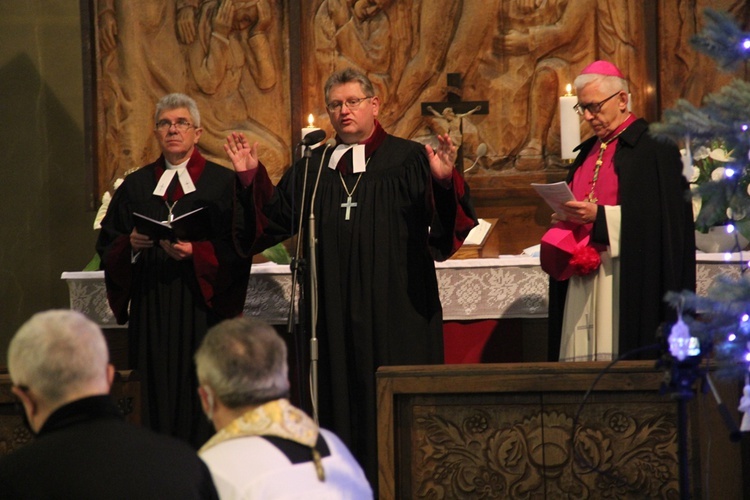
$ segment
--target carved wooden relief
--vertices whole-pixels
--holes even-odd
[[[567,404],[555,404],[551,410],[543,411],[544,401],[539,399],[529,402],[513,401],[532,397],[495,397],[490,404],[473,403],[462,407],[415,404],[413,408],[414,442],[412,469],[414,498],[568,498],[669,498],[678,496],[677,426],[675,405],[661,398],[645,395],[650,404],[600,401],[588,406],[585,414],[575,423],[577,407],[572,396]],[[571,447],[570,442],[574,427],[576,432],[575,445]]]
[[[675,395],[660,391],[666,374],[648,361],[621,361],[609,367],[607,362],[579,363],[519,363],[429,366],[380,367],[377,372],[378,406],[379,499],[577,498],[676,498],[688,491],[691,497],[741,498],[743,462],[741,446],[733,442],[711,396],[698,394],[685,405],[684,421]],[[732,412],[740,393],[735,381],[724,382],[719,389]],[[679,450],[680,438],[685,438],[686,448]],[[686,434],[679,434],[683,423]]]
[[[241,1],[197,0],[158,1],[146,0],[97,0],[93,17],[96,34],[95,46],[98,179],[99,192],[108,189],[116,178],[155,159],[160,152],[152,136],[154,105],[159,98],[170,92],[184,92],[195,98],[201,113],[203,132],[199,145],[209,158],[228,166],[222,144],[230,131],[243,131],[254,141],[259,141],[262,156],[275,180],[280,177],[281,168],[290,161],[288,58],[286,54],[288,41],[288,21],[282,1],[266,0]]]
[[[643,8],[640,3],[593,0],[444,1],[437,10],[430,2],[417,0],[371,2],[338,0],[323,0],[302,19],[310,19],[305,35],[312,47],[304,60],[314,60],[315,64],[304,67],[308,91],[302,101],[325,122],[321,84],[332,71],[348,66],[358,67],[370,76],[383,102],[379,119],[389,132],[427,142],[438,131],[461,126],[467,166],[471,164],[479,144],[486,143],[489,151],[470,179],[472,187],[488,176],[560,166],[558,98],[582,68],[596,57],[609,58],[631,73],[635,96],[645,88],[645,59],[633,55],[645,51],[642,20]],[[464,101],[489,101],[489,115],[465,116],[452,124],[422,114],[420,103],[444,100],[448,91],[458,92]],[[447,74],[460,73],[463,83],[460,89],[447,88]]]
[[[200,145],[209,158],[227,165],[221,146],[228,132],[239,129],[261,144],[261,158],[276,181],[292,159],[292,138],[312,113],[318,126],[331,133],[321,87],[331,72],[351,65],[368,73],[382,101],[379,119],[389,132],[424,142],[434,141],[434,133],[448,131],[462,144],[463,168],[473,164],[482,143],[488,151],[466,175],[478,201],[481,215],[532,229],[523,233],[533,239],[548,225],[548,215],[529,189],[529,183],[556,180],[565,174],[561,167],[558,98],[585,65],[597,58],[614,61],[629,78],[634,112],[653,121],[681,95],[695,102],[729,78],[714,71],[712,63],[689,48],[688,38],[701,28],[703,7],[711,5],[747,17],[745,0],[656,0],[648,3],[614,0],[446,0],[437,5],[426,0],[299,0],[291,14],[289,0],[82,0],[91,4],[94,39],[92,51],[95,68],[95,149],[99,194],[126,171],[152,161],[159,153],[152,135],[153,105],[164,93],[178,91],[195,96],[202,113],[204,131]],[[436,109],[425,113],[422,103],[443,102],[452,94],[462,101],[487,102],[488,109],[480,111]],[[460,86],[448,86],[448,76],[460,75]],[[582,124],[582,139],[590,135],[587,124]]]

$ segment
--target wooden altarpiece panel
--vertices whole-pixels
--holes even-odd
[[[201,116],[202,135],[198,146],[207,158],[229,167],[222,146],[231,131],[243,131],[252,142],[258,141],[261,155],[273,180],[277,181],[291,160],[290,76],[289,21],[290,9],[287,0],[226,1],[214,0],[177,0],[171,1],[135,0],[81,0],[85,80],[87,127],[89,131],[89,152],[96,174],[93,179],[96,197],[111,188],[117,178],[156,159],[159,153],[157,142],[152,138],[155,102],[167,93],[180,92],[188,94],[196,100]]]
[[[220,16],[229,3],[218,0],[178,0],[163,2],[148,0],[81,0],[88,158],[92,165],[92,182],[96,200],[125,172],[153,160],[158,153],[151,136],[153,105],[164,93],[178,91],[195,96],[202,111],[204,132],[200,146],[209,158],[229,166],[220,145],[230,130],[241,130],[260,143],[262,159],[276,181],[293,159],[293,147],[308,114],[331,135],[322,86],[332,71],[351,66],[367,73],[383,103],[378,118],[389,133],[430,143],[438,131],[461,129],[463,169],[474,163],[482,143],[488,151],[466,175],[480,216],[498,219],[498,232],[505,234],[500,253],[515,253],[537,242],[549,224],[550,209],[530,190],[529,183],[560,180],[566,173],[561,159],[558,99],[581,69],[595,58],[614,61],[629,78],[633,112],[651,121],[658,120],[662,109],[684,95],[695,101],[725,81],[689,47],[688,38],[702,27],[702,9],[708,5],[748,16],[743,0],[646,0],[640,3],[617,0],[480,1],[444,0],[438,10],[428,0],[371,1],[329,0],[280,0],[234,1],[233,26],[223,37]],[[423,116],[422,103],[443,101],[452,92],[465,101],[488,102],[490,113],[465,115],[457,125],[435,116]],[[448,74],[459,74],[461,89],[448,87]],[[582,124],[582,139],[589,135],[587,124]]]

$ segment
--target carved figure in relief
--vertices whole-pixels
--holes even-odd
[[[384,103],[379,118],[384,127],[403,131],[401,120],[423,90],[436,84],[457,24],[461,1],[455,0],[442,1],[439,10],[424,0],[324,0],[317,11],[313,23],[316,62],[315,81],[322,83],[330,73],[348,67],[354,67],[367,74]],[[323,102],[323,96],[318,92],[310,99],[316,106]]]
[[[272,11],[268,0],[241,1],[237,0],[208,0],[201,5],[198,20],[196,38],[189,47],[188,58],[196,99],[203,110],[204,132],[202,140],[203,147],[211,156],[224,159],[223,144],[225,136],[233,131],[242,131],[263,145],[263,153],[272,169],[271,178],[281,177],[281,168],[289,162],[286,153],[288,147],[282,138],[290,128],[285,113],[278,113],[278,106],[284,106],[285,98],[277,77],[277,68],[282,67],[271,45],[269,32],[272,24]]]
[[[433,40],[428,29],[420,32],[420,47],[431,58],[428,68],[431,76],[425,80],[420,77],[426,69],[419,54],[409,56],[405,68],[414,70],[407,72],[396,82],[392,81],[391,108],[382,110],[379,118],[384,124],[391,123],[396,133],[410,137],[429,135],[423,129],[425,121],[421,114],[420,102],[441,101],[443,88],[439,83],[446,78],[447,73],[460,73],[464,84],[461,95],[464,100],[488,100],[495,111],[488,117],[478,117],[474,122],[479,134],[477,141],[488,143],[493,170],[514,167],[527,170],[543,168],[545,152],[558,150],[559,130],[556,120],[558,97],[584,63],[584,58],[594,50],[596,0],[551,0],[547,1],[521,0],[506,1],[490,0],[479,6],[465,2],[450,2],[451,15],[441,17],[440,36]],[[421,12],[422,26],[437,28],[438,22],[429,13]],[[515,161],[520,154],[531,161]],[[446,19],[456,19],[455,25],[449,21],[446,26]]]
[[[696,105],[700,105],[704,96],[720,88],[736,77],[747,77],[742,68],[735,74],[714,71],[716,67],[713,60],[697,52],[689,43],[690,37],[702,29],[702,13],[707,7],[728,12],[739,21],[745,31],[750,30],[750,3],[745,0],[675,0],[665,5],[665,17],[676,21],[660,27],[660,50],[675,56],[660,58],[660,70],[661,84],[658,90],[662,108],[672,107],[678,98],[684,98]]]
[[[395,54],[391,47],[393,37],[391,20],[383,10],[391,4],[392,0],[369,1],[365,0],[324,0],[316,12],[313,23],[313,32],[315,48],[315,66],[314,71],[316,85],[311,88],[313,105],[322,107],[324,100],[318,82],[323,82],[333,72],[348,67],[354,67],[367,74],[375,88],[376,94],[384,99],[388,89],[384,79],[388,74],[388,69]],[[321,118],[325,120],[326,114],[322,113]]]
[[[201,0],[177,0],[177,11],[176,30],[179,41],[184,44],[190,44],[194,41],[196,34],[196,20],[199,4]]]
[[[498,167],[513,165],[517,170],[534,170],[544,168],[544,158],[548,150],[557,150],[557,144],[550,148],[548,144],[550,140],[559,141],[559,132],[553,119],[557,114],[558,97],[594,47],[594,26],[595,0],[556,0],[541,2],[530,0],[516,0],[512,2],[500,2],[496,17],[495,34],[489,47],[480,56],[475,77],[480,81],[488,81],[490,92],[483,97],[504,111],[497,119],[485,122],[480,130],[486,141],[495,146],[496,153],[500,158]]]
[[[97,25],[99,33],[100,89],[97,106],[104,111],[99,123],[103,131],[100,136],[99,168],[100,190],[104,190],[127,170],[141,165],[158,152],[151,139],[151,131],[142,125],[152,120],[152,104],[165,94],[185,88],[186,70],[183,58],[174,56],[181,53],[175,34],[173,22],[164,22],[175,19],[175,2],[155,2],[148,0],[97,0]]]
[[[463,140],[463,132],[462,128],[463,118],[471,115],[480,110],[482,106],[477,106],[470,111],[464,113],[456,114],[452,107],[447,107],[439,114],[431,105],[426,108],[436,117],[430,119],[434,133],[441,135],[447,133],[451,138],[454,145],[457,149],[461,147]]]

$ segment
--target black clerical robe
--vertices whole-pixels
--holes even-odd
[[[232,238],[233,222],[239,219],[235,211],[236,175],[230,170],[205,160],[196,149],[188,164],[187,169],[196,187],[195,191],[184,195],[176,175],[172,181],[167,200],[152,193],[165,168],[163,157],[127,176],[112,198],[97,244],[105,274],[108,298],[118,323],[128,322],[130,365],[139,371],[145,386],[146,421],[155,430],[183,438],[198,446],[213,433],[202,414],[196,390],[197,382],[192,357],[209,327],[223,319],[239,315],[243,311],[251,263],[236,253]],[[154,247],[133,255],[129,237],[134,225],[133,216],[136,212],[160,221],[168,219],[168,207],[175,202],[173,212],[176,217],[203,206],[208,222],[204,239],[193,242],[193,257],[180,262],[168,257],[156,241]]]
[[[275,190],[262,166],[255,172],[251,187],[246,190],[246,207],[255,203],[256,251],[289,237],[296,229],[300,211],[304,210],[304,220],[308,221],[310,197],[318,171],[322,167],[314,211],[318,241],[317,261],[318,266],[319,316],[317,333],[320,340],[320,424],[334,430],[350,447],[365,469],[372,484],[377,484],[376,415],[375,372],[379,366],[441,363],[443,359],[442,316],[434,260],[445,260],[458,248],[476,221],[467,186],[455,170],[450,188],[442,187],[432,179],[423,145],[388,135],[379,126],[366,144],[367,172],[343,174],[327,166],[333,149],[317,148],[308,162],[307,190],[303,201],[302,191],[306,161],[301,160],[285,174]],[[342,156],[341,164],[351,164],[351,151]],[[347,189],[356,205],[346,209]]]
[[[678,148],[672,143],[658,141],[648,134],[648,126],[644,119],[638,119],[619,136],[613,161],[619,181],[619,202],[621,209],[620,289],[619,312],[619,355],[634,349],[656,344],[656,333],[661,322],[675,320],[674,310],[664,302],[664,295],[669,291],[695,290],[695,248],[693,214],[688,194],[688,184],[682,174],[682,165]],[[568,282],[550,279],[549,314],[549,359],[557,361],[559,352],[563,314]],[[606,220],[603,206],[599,206],[592,233],[592,240],[605,246],[608,242]],[[583,143],[567,177],[569,183],[597,140],[595,136]],[[647,359],[657,357],[658,351],[637,352],[629,359]]]

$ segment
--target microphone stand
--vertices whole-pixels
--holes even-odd
[[[292,278],[287,326],[287,332],[292,340],[292,344],[296,353],[294,362],[296,369],[297,386],[299,390],[300,406],[304,408],[305,404],[304,392],[300,389],[304,387],[303,378],[304,365],[302,360],[304,355],[304,351],[300,336],[299,327],[304,325],[303,307],[298,308],[300,312],[299,317],[295,314],[297,310],[296,292],[299,280],[299,273],[305,273],[305,263],[302,253],[300,235],[303,219],[303,211],[300,212],[295,251],[290,263],[291,279]],[[302,192],[302,202],[304,203],[307,181],[308,166],[311,155],[311,147],[304,146],[303,158],[305,158]],[[304,305],[304,286],[300,291],[299,302]],[[292,199],[292,214],[296,205]],[[293,187],[292,192],[296,194],[296,187]],[[295,234],[293,226],[290,233]],[[296,174],[293,181],[296,182]]]
[[[318,362],[319,358],[317,333],[318,303],[319,294],[317,286],[318,282],[317,267],[317,241],[314,210],[315,198],[322,171],[326,153],[331,146],[330,141],[326,146],[321,156],[321,160],[311,198],[310,205],[310,213],[308,223],[309,274],[309,296],[311,333],[310,340],[310,388],[314,422],[319,423],[318,400]]]
[[[309,161],[312,155],[312,145],[322,141],[325,137],[325,133],[321,130],[309,134],[298,144],[304,147],[303,153],[304,163],[303,183],[301,197],[301,207],[298,221],[292,221],[298,223],[296,230],[293,226],[291,233],[297,235],[295,250],[290,266],[292,279],[288,317],[287,330],[293,340],[294,349],[299,355],[295,357],[295,364],[297,368],[298,387],[305,387],[302,382],[304,370],[302,360],[304,356],[304,345],[299,331],[306,323],[304,315],[306,293],[310,293],[313,297],[314,305],[311,309],[311,323],[312,335],[315,340],[310,342],[311,358],[311,380],[314,385],[311,389],[311,409],[317,424],[317,340],[315,336],[317,317],[317,277],[309,292],[305,292],[305,287],[300,287],[299,300],[295,300],[300,274],[304,275],[307,270],[307,265],[303,257],[302,242],[304,211],[308,181]],[[304,391],[300,391],[300,404],[304,407]],[[320,167],[315,184],[316,190],[320,177]],[[292,199],[292,213],[295,213],[295,205]],[[297,188],[293,187],[292,192],[296,194]],[[314,251],[310,258],[315,259]],[[297,319],[295,311],[299,311]],[[296,182],[297,175],[293,178]]]
[[[302,257],[302,250],[300,236],[298,236],[302,233],[303,217],[304,210],[300,210],[299,222],[296,233],[292,227],[291,233],[297,235],[295,254],[291,261],[290,268],[292,275],[292,286],[289,311],[288,316],[287,330],[290,334],[294,332],[295,316],[295,297],[298,280],[298,274],[300,271],[304,272],[304,260]],[[302,191],[302,204],[304,204],[307,182],[309,160],[312,154],[311,146],[325,139],[325,131],[319,130],[311,133],[304,137],[296,147],[303,146],[304,148],[302,156],[305,160]],[[295,208],[294,200],[292,200],[292,215]],[[296,194],[296,187],[293,187],[292,192]],[[292,159],[294,156],[294,149],[292,153]],[[296,182],[296,176],[292,179]],[[302,291],[300,299],[302,301]]]

